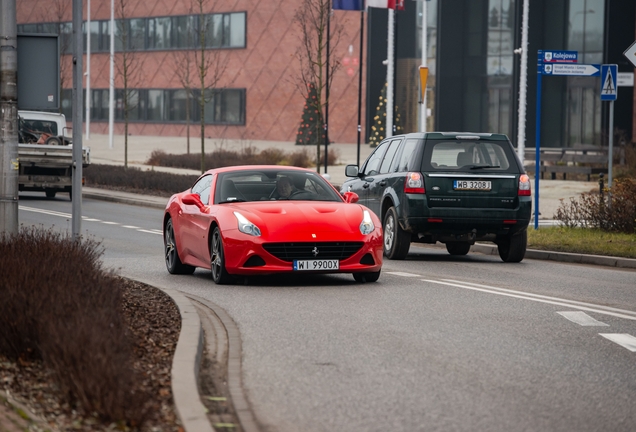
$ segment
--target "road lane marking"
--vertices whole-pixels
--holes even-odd
[[[104,221],[99,219],[82,216],[82,221],[93,222],[99,222],[108,225],[120,225],[124,228],[137,230],[139,232],[148,233],[158,235],[163,235],[163,231],[155,229],[146,230],[136,226],[130,225],[121,225],[120,223],[108,221]],[[61,217],[71,219],[72,215],[68,213],[57,212],[57,211],[46,210],[24,206],[19,206],[19,210],[38,213]]]
[[[636,321],[636,312],[602,306],[581,302],[534,294],[477,284],[446,279],[440,280],[420,279],[423,281],[431,283],[450,286],[477,291],[504,296],[534,301],[537,302],[562,306],[584,310],[589,312],[593,312]]]
[[[632,352],[636,352],[636,337],[632,336],[628,334],[608,334],[598,333],[603,337],[620,345]]]
[[[24,206],[19,206],[19,209],[25,211],[40,213],[45,214],[67,218],[71,218],[73,216],[72,215],[68,213],[56,212],[57,211],[46,210]]]
[[[571,321],[582,326],[609,326],[608,324],[598,321],[592,317],[581,311],[565,311],[561,312],[556,313]]]
[[[139,229],[136,231],[147,233],[160,235],[164,235],[163,234],[161,231],[155,230],[151,230]]]
[[[420,275],[416,274],[409,273],[403,272],[385,272],[386,274],[390,274],[398,276],[409,277],[421,277]]]

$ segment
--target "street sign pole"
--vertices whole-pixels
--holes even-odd
[[[608,154],[608,205],[611,206],[611,195],[613,163],[613,149],[614,127],[614,102],[617,98],[617,88],[618,66],[615,64],[603,64],[601,67],[601,82],[600,97],[601,101],[608,101],[610,105],[609,109]]]
[[[534,223],[534,229],[538,230],[539,208],[539,199],[540,155],[541,108],[542,80],[542,71],[543,65],[542,56],[542,52],[540,49],[538,57],[538,64],[536,106],[536,118],[535,141],[535,188]]]

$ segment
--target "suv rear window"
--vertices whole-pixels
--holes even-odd
[[[485,171],[508,172],[514,172],[518,170],[513,149],[508,141],[491,141],[481,140],[475,141],[459,140],[455,141],[447,140],[429,140],[426,144],[423,160],[423,171],[446,171],[451,170],[465,172]]]

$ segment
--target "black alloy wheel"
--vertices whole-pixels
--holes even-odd
[[[187,265],[182,263],[179,257],[177,248],[172,219],[168,219],[164,229],[164,246],[166,267],[170,274],[192,274],[195,270],[194,266]]]
[[[390,207],[385,214],[384,219],[383,240],[384,254],[388,259],[397,260],[402,260],[407,256],[410,246],[410,234],[402,229],[398,221],[397,212],[395,207]]]
[[[215,227],[212,235],[210,247],[210,264],[213,281],[217,284],[227,284],[232,278],[226,270],[225,265],[223,243],[219,227]]]

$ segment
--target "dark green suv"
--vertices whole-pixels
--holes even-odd
[[[411,242],[429,243],[444,242],[450,255],[466,255],[474,241],[491,241],[497,244],[500,257],[504,262],[519,262],[524,258],[527,241],[527,230],[531,214],[531,195],[530,182],[507,136],[494,134],[430,132],[401,135],[385,139],[366,160],[360,169],[355,165],[348,165],[346,169],[347,181],[342,185],[341,192],[353,191],[359,195],[359,202],[374,211],[382,221],[384,232],[384,254],[390,259],[404,259],[408,253]]]

